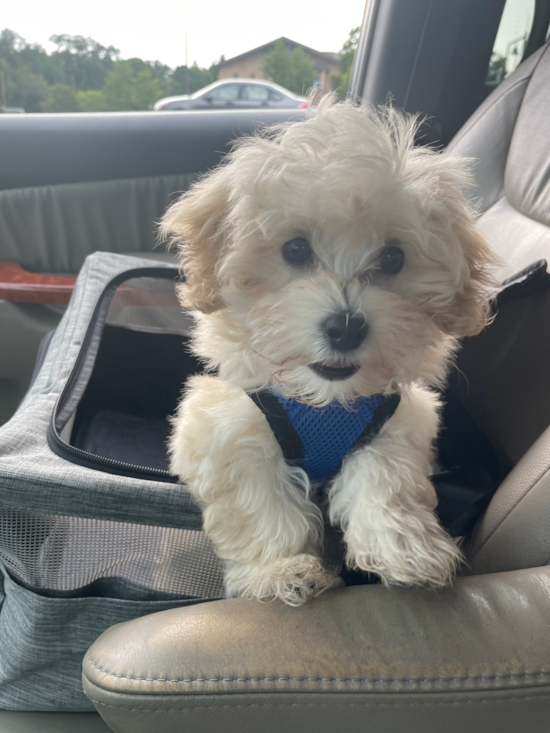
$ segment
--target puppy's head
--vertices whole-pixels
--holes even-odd
[[[310,119],[241,141],[222,166],[204,178],[167,211],[161,230],[181,242],[181,263],[186,282],[181,291],[182,304],[199,312],[196,348],[223,376],[252,387],[277,382],[279,391],[320,404],[336,399],[344,402],[387,389],[391,383],[405,384],[420,378],[435,382],[441,377],[453,337],[477,334],[487,322],[488,269],[495,258],[476,227],[474,215],[459,191],[471,181],[465,163],[413,145],[416,122],[391,110],[381,112],[326,100]]]

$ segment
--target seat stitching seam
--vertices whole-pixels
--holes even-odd
[[[481,551],[493,536],[501,527],[515,509],[528,497],[531,492],[536,490],[541,482],[545,479],[547,479],[550,474],[550,469],[546,468],[544,471],[510,509],[476,551],[474,557],[477,557]]]
[[[527,79],[528,83],[521,102],[512,132],[512,134],[508,148],[502,180],[502,186],[504,193],[512,207],[517,211],[527,217],[532,219],[543,225],[546,224],[532,216],[528,216],[515,207],[510,200],[506,188],[506,176],[508,165],[508,160],[510,152],[514,139],[518,121],[522,113],[523,106],[525,97],[528,93],[529,87],[538,68],[547,53],[550,53],[550,43],[545,43],[541,48],[546,47],[537,61],[530,75]]]
[[[548,45],[539,58],[531,72],[527,77],[520,79],[512,85],[485,110],[480,116],[471,122],[470,126],[466,129],[462,128],[463,133],[459,139],[456,135],[452,142],[454,143],[455,139],[459,142],[479,121],[513,90],[521,84],[525,82],[527,87],[524,91],[523,98],[524,98],[533,76],[536,72],[540,63],[546,54],[550,49],[550,45]],[[513,127],[512,134],[512,139],[523,102],[522,98],[516,119],[516,122]],[[508,151],[509,151],[512,141],[511,139]]]
[[[513,211],[531,222],[534,222],[548,229],[550,228],[548,224],[540,219],[531,214],[526,214],[513,203],[505,189],[504,184],[504,177],[502,183],[503,191],[503,195],[498,199],[487,209],[482,212],[481,216],[485,215],[493,206],[497,204],[504,199],[505,199],[508,204]]]
[[[343,707],[414,707],[431,706],[429,707],[486,704],[528,702],[535,700],[541,700],[550,699],[550,694],[544,695],[532,695],[515,698],[501,698],[489,697],[472,700],[457,700],[441,702],[412,702],[408,703],[396,702],[367,702],[357,703],[353,702],[345,703],[340,702],[334,703],[313,703],[309,702],[289,703],[256,703],[229,705],[215,705],[205,706],[199,705],[191,707],[165,708],[148,709],[139,707],[135,708],[126,708],[120,705],[114,705],[98,701],[93,698],[88,698],[96,705],[108,708],[112,708],[121,712],[158,713],[179,712],[197,710],[201,711],[206,710],[273,707],[330,707],[334,708]]]
[[[472,128],[476,126],[479,122],[503,100],[513,91],[523,84],[525,84],[526,88],[524,92],[524,96],[531,77],[536,68],[536,66],[531,75],[527,77],[524,77],[513,84],[503,93],[488,106],[479,117],[472,121],[468,127],[462,128],[460,137],[456,136],[452,139],[453,144],[458,143],[469,133]]]
[[[147,678],[118,674],[101,667],[88,655],[88,661],[99,671],[112,677],[133,681],[182,683],[209,682],[215,683],[224,682],[419,682],[456,681],[497,680],[533,677],[542,677],[548,674],[548,670],[539,670],[535,672],[526,671],[518,673],[495,673],[491,675],[477,675],[442,677],[376,677],[332,677],[310,676],[275,676],[255,677],[251,676],[233,677],[191,678]]]
[[[39,184],[21,187],[2,189],[0,191],[0,199],[7,198],[12,194],[40,191],[46,189],[58,189],[63,187],[72,189],[76,186],[96,185],[106,184],[131,183],[135,181],[139,183],[144,182],[148,183],[167,178],[181,178],[188,179],[191,185],[196,177],[196,173],[174,173],[169,174],[134,176],[111,179],[110,178],[91,181],[80,181],[68,182],[64,181],[50,184]],[[187,189],[180,191],[174,191],[169,195],[175,195],[179,193],[185,193]]]

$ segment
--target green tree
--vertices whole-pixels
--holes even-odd
[[[263,61],[263,71],[265,76],[281,86],[286,87],[290,86],[290,51],[283,39],[279,39],[274,44],[272,48]]]
[[[133,70],[136,75],[144,71],[149,71],[152,77],[153,78],[158,81],[163,90],[166,88],[169,83],[171,72],[170,67],[158,61],[151,62],[149,61],[144,61],[139,58],[131,58],[126,61],[131,65]]]
[[[507,73],[507,61],[505,57],[494,51],[491,56],[486,78],[487,83],[497,84],[505,78]]]
[[[360,26],[352,29],[340,52],[340,59],[339,61],[340,73],[331,76],[332,88],[339,93],[340,96],[345,97],[348,91],[352,64],[360,33]]]
[[[93,39],[80,36],[72,36],[63,34],[51,36],[50,40],[58,47],[50,56],[50,63],[45,75],[46,80],[51,84],[61,81],[65,84],[73,87],[78,90],[102,89],[107,75],[114,63],[119,59],[119,50],[112,46],[104,47]]]
[[[297,46],[291,51],[290,62],[290,81],[289,90],[299,95],[307,94],[314,85],[317,78],[317,72],[312,62],[307,57],[302,48]]]
[[[50,59],[42,47],[36,44],[29,44],[20,36],[16,33],[8,29],[4,29],[0,34],[0,58],[4,59],[10,68],[15,69],[15,68],[24,69],[36,75],[43,75],[44,71]]]
[[[101,112],[108,111],[108,105],[102,90],[89,90],[87,91],[80,91],[76,93],[76,97],[78,108],[80,112]]]
[[[158,61],[147,61],[137,58],[120,61],[118,50],[112,46],[104,46],[93,39],[81,36],[55,35],[50,38],[57,48],[49,55],[38,45],[29,43],[12,30],[5,29],[0,32],[0,64],[6,83],[6,101],[8,106],[21,107],[30,112],[49,111],[96,111],[141,110],[150,109],[156,100],[168,94],[185,94],[187,71],[184,66],[173,70]],[[216,80],[218,68],[214,62],[209,69],[200,69],[195,62],[189,70],[191,92],[195,91]]]
[[[117,111],[145,110],[151,108],[156,100],[162,97],[162,89],[158,80],[153,77],[153,71],[148,67],[136,73],[133,64],[129,61],[117,61],[107,76],[103,92],[108,110]]]
[[[5,58],[13,57],[21,51],[25,47],[26,43],[24,39],[16,33],[8,29],[4,29],[0,34],[0,57]]]
[[[4,69],[4,74],[6,90],[6,102],[8,107],[21,107],[28,112],[37,112],[41,111],[41,106],[48,96],[48,86],[43,78],[24,68],[10,68],[3,63],[4,59],[0,59],[0,68]]]
[[[113,67],[106,77],[105,84],[103,90],[108,109],[112,111],[116,111],[131,110],[135,109],[133,85],[134,81],[134,73],[131,65],[126,61],[119,61],[114,63]]]
[[[8,29],[4,29],[0,34],[0,67],[4,72],[6,87],[6,98],[7,106],[24,108],[27,112],[39,112],[42,104],[48,96],[48,85],[40,73],[47,55],[40,46],[28,44],[21,36]]]
[[[163,91],[161,86],[159,80],[154,78],[153,73],[151,69],[144,69],[135,76],[134,83],[134,99],[135,109],[140,110],[152,109],[155,102],[163,96]]]
[[[79,106],[77,100],[75,91],[73,88],[63,84],[56,84],[49,87],[49,94],[47,99],[41,104],[41,111],[46,112],[75,112],[79,111]]]
[[[191,94],[199,90],[217,80],[218,72],[218,65],[223,60],[223,56],[219,62],[212,64],[208,69],[199,67],[195,61],[189,69],[189,93]],[[179,66],[171,73],[167,92],[167,96],[173,96],[182,95],[187,93],[187,66]]]
[[[293,49],[282,39],[278,39],[265,58],[263,64],[263,71],[265,76],[281,86],[296,94],[304,94],[314,85],[317,78],[317,71],[301,47],[295,45]]]

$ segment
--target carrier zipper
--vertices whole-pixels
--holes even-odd
[[[100,466],[111,469],[111,473],[129,477],[177,483],[177,478],[164,469],[149,468],[126,463],[93,454],[71,445],[62,440],[52,422],[48,429],[48,442],[52,450],[62,458],[67,458],[67,454],[73,457],[73,462],[84,467],[96,469]]]
[[[128,280],[138,277],[150,277],[174,280],[178,274],[176,269],[169,267],[165,268],[138,268],[126,271],[113,278],[105,287],[99,297],[93,312],[77,357],[72,370],[54,408],[51,421],[48,427],[47,438],[49,446],[56,455],[82,466],[97,470],[101,467],[110,469],[110,473],[135,478],[177,483],[177,478],[164,469],[149,468],[123,462],[90,453],[65,442],[58,433],[55,422],[58,413],[78,377],[86,356],[87,348],[93,336],[98,318],[106,296],[111,288],[115,294],[118,285]]]
[[[87,348],[93,336],[97,319],[105,297],[109,290],[113,288],[113,296],[119,284],[136,277],[160,277],[162,279],[175,279],[175,275],[171,273],[172,268],[140,268],[123,272],[111,280],[105,287],[99,297],[93,312],[78,355],[70,375],[62,391],[54,409],[52,420],[55,420],[56,415],[68,393],[71,389],[79,374],[86,355]],[[166,274],[167,270],[170,274],[170,278]]]

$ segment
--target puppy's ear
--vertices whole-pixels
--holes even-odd
[[[452,225],[453,234],[459,241],[466,266],[464,276],[460,287],[449,307],[436,315],[434,319],[437,324],[444,332],[457,337],[474,336],[481,332],[490,322],[490,292],[497,284],[490,273],[492,268],[498,264],[498,260],[485,238],[477,228],[472,214],[465,209],[462,216],[458,217]]]
[[[428,226],[443,248],[442,255],[449,272],[449,288],[445,298],[438,298],[438,303],[433,312],[433,320],[443,332],[458,337],[477,335],[490,322],[490,293],[497,285],[491,273],[500,261],[476,225],[476,214],[461,192],[474,184],[470,171],[472,160],[451,158],[425,149],[411,150],[412,163],[409,169],[409,182],[420,192],[428,219]]]
[[[177,289],[181,303],[186,307],[208,313],[221,309],[225,305],[219,293],[218,273],[219,265],[226,238],[226,221],[228,210],[229,190],[227,168],[220,168],[196,184],[167,210],[160,224],[160,237],[170,237],[171,243],[179,247],[180,265],[186,282]]]

